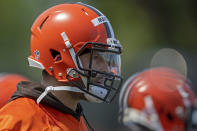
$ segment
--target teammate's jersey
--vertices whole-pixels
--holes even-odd
[[[0,73],[0,108],[4,106],[4,105],[8,103],[9,100],[12,95],[16,90],[16,88],[17,84],[21,81],[28,81],[28,79],[23,76],[16,74]]]

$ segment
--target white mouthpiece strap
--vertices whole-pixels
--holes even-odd
[[[42,94],[38,97],[36,102],[37,102],[38,105],[44,97],[51,91],[69,91],[83,93],[86,93],[76,87],[64,86],[52,87],[54,86],[48,86]]]

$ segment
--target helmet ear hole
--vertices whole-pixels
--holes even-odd
[[[167,119],[171,121],[174,120],[174,119],[171,113],[167,113],[166,115]]]
[[[53,49],[50,49],[50,52],[54,60],[57,62],[61,60],[62,60],[62,58],[60,52],[57,51]]]

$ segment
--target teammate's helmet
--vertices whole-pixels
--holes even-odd
[[[1,73],[0,74],[0,108],[6,104],[9,100],[12,94],[16,91],[17,87],[17,84],[22,81],[28,81],[28,79],[23,76],[15,74]]]
[[[168,131],[177,131],[188,130],[196,126],[197,119],[195,118],[197,114],[195,104],[195,98],[194,94],[191,89],[191,83],[182,75],[176,71],[172,69],[166,68],[160,67],[162,68],[153,68],[136,74],[130,77],[126,82],[123,87],[121,91],[119,102],[121,115],[120,119],[123,123],[125,125],[131,129],[136,131],[143,130]]]
[[[28,58],[30,66],[36,67],[47,71],[49,75],[55,77],[58,81],[65,82],[70,82],[85,92],[91,95],[104,101],[109,102],[113,99],[117,91],[120,86],[121,81],[120,72],[120,66],[121,62],[120,58],[121,50],[121,46],[118,40],[115,39],[114,33],[110,23],[106,17],[99,11],[93,7],[82,3],[77,3],[75,4],[61,4],[53,7],[43,12],[36,20],[33,25],[31,29],[31,56]],[[95,63],[94,62],[97,56],[100,56],[108,66],[107,70],[99,70],[98,65],[104,63],[97,63],[97,67],[94,67]],[[86,64],[88,64],[87,68],[82,64],[85,64],[81,61],[80,56],[87,52],[91,54],[91,56]],[[96,77],[104,79],[99,82],[93,82],[90,80],[96,78]],[[84,84],[84,88],[75,81],[82,80]],[[114,80],[119,80],[120,82],[115,84]]]

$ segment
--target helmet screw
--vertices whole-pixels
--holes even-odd
[[[75,70],[73,73],[73,77],[76,78],[78,78],[78,74]]]
[[[62,73],[61,72],[57,74],[59,75],[57,76],[62,77]]]
[[[48,68],[50,69],[48,70],[53,71],[53,67],[52,66]]]
[[[70,76],[74,78],[78,78],[79,77],[77,72],[71,68],[68,68],[67,70],[67,74]]]
[[[63,49],[63,52],[66,52],[66,49]]]

